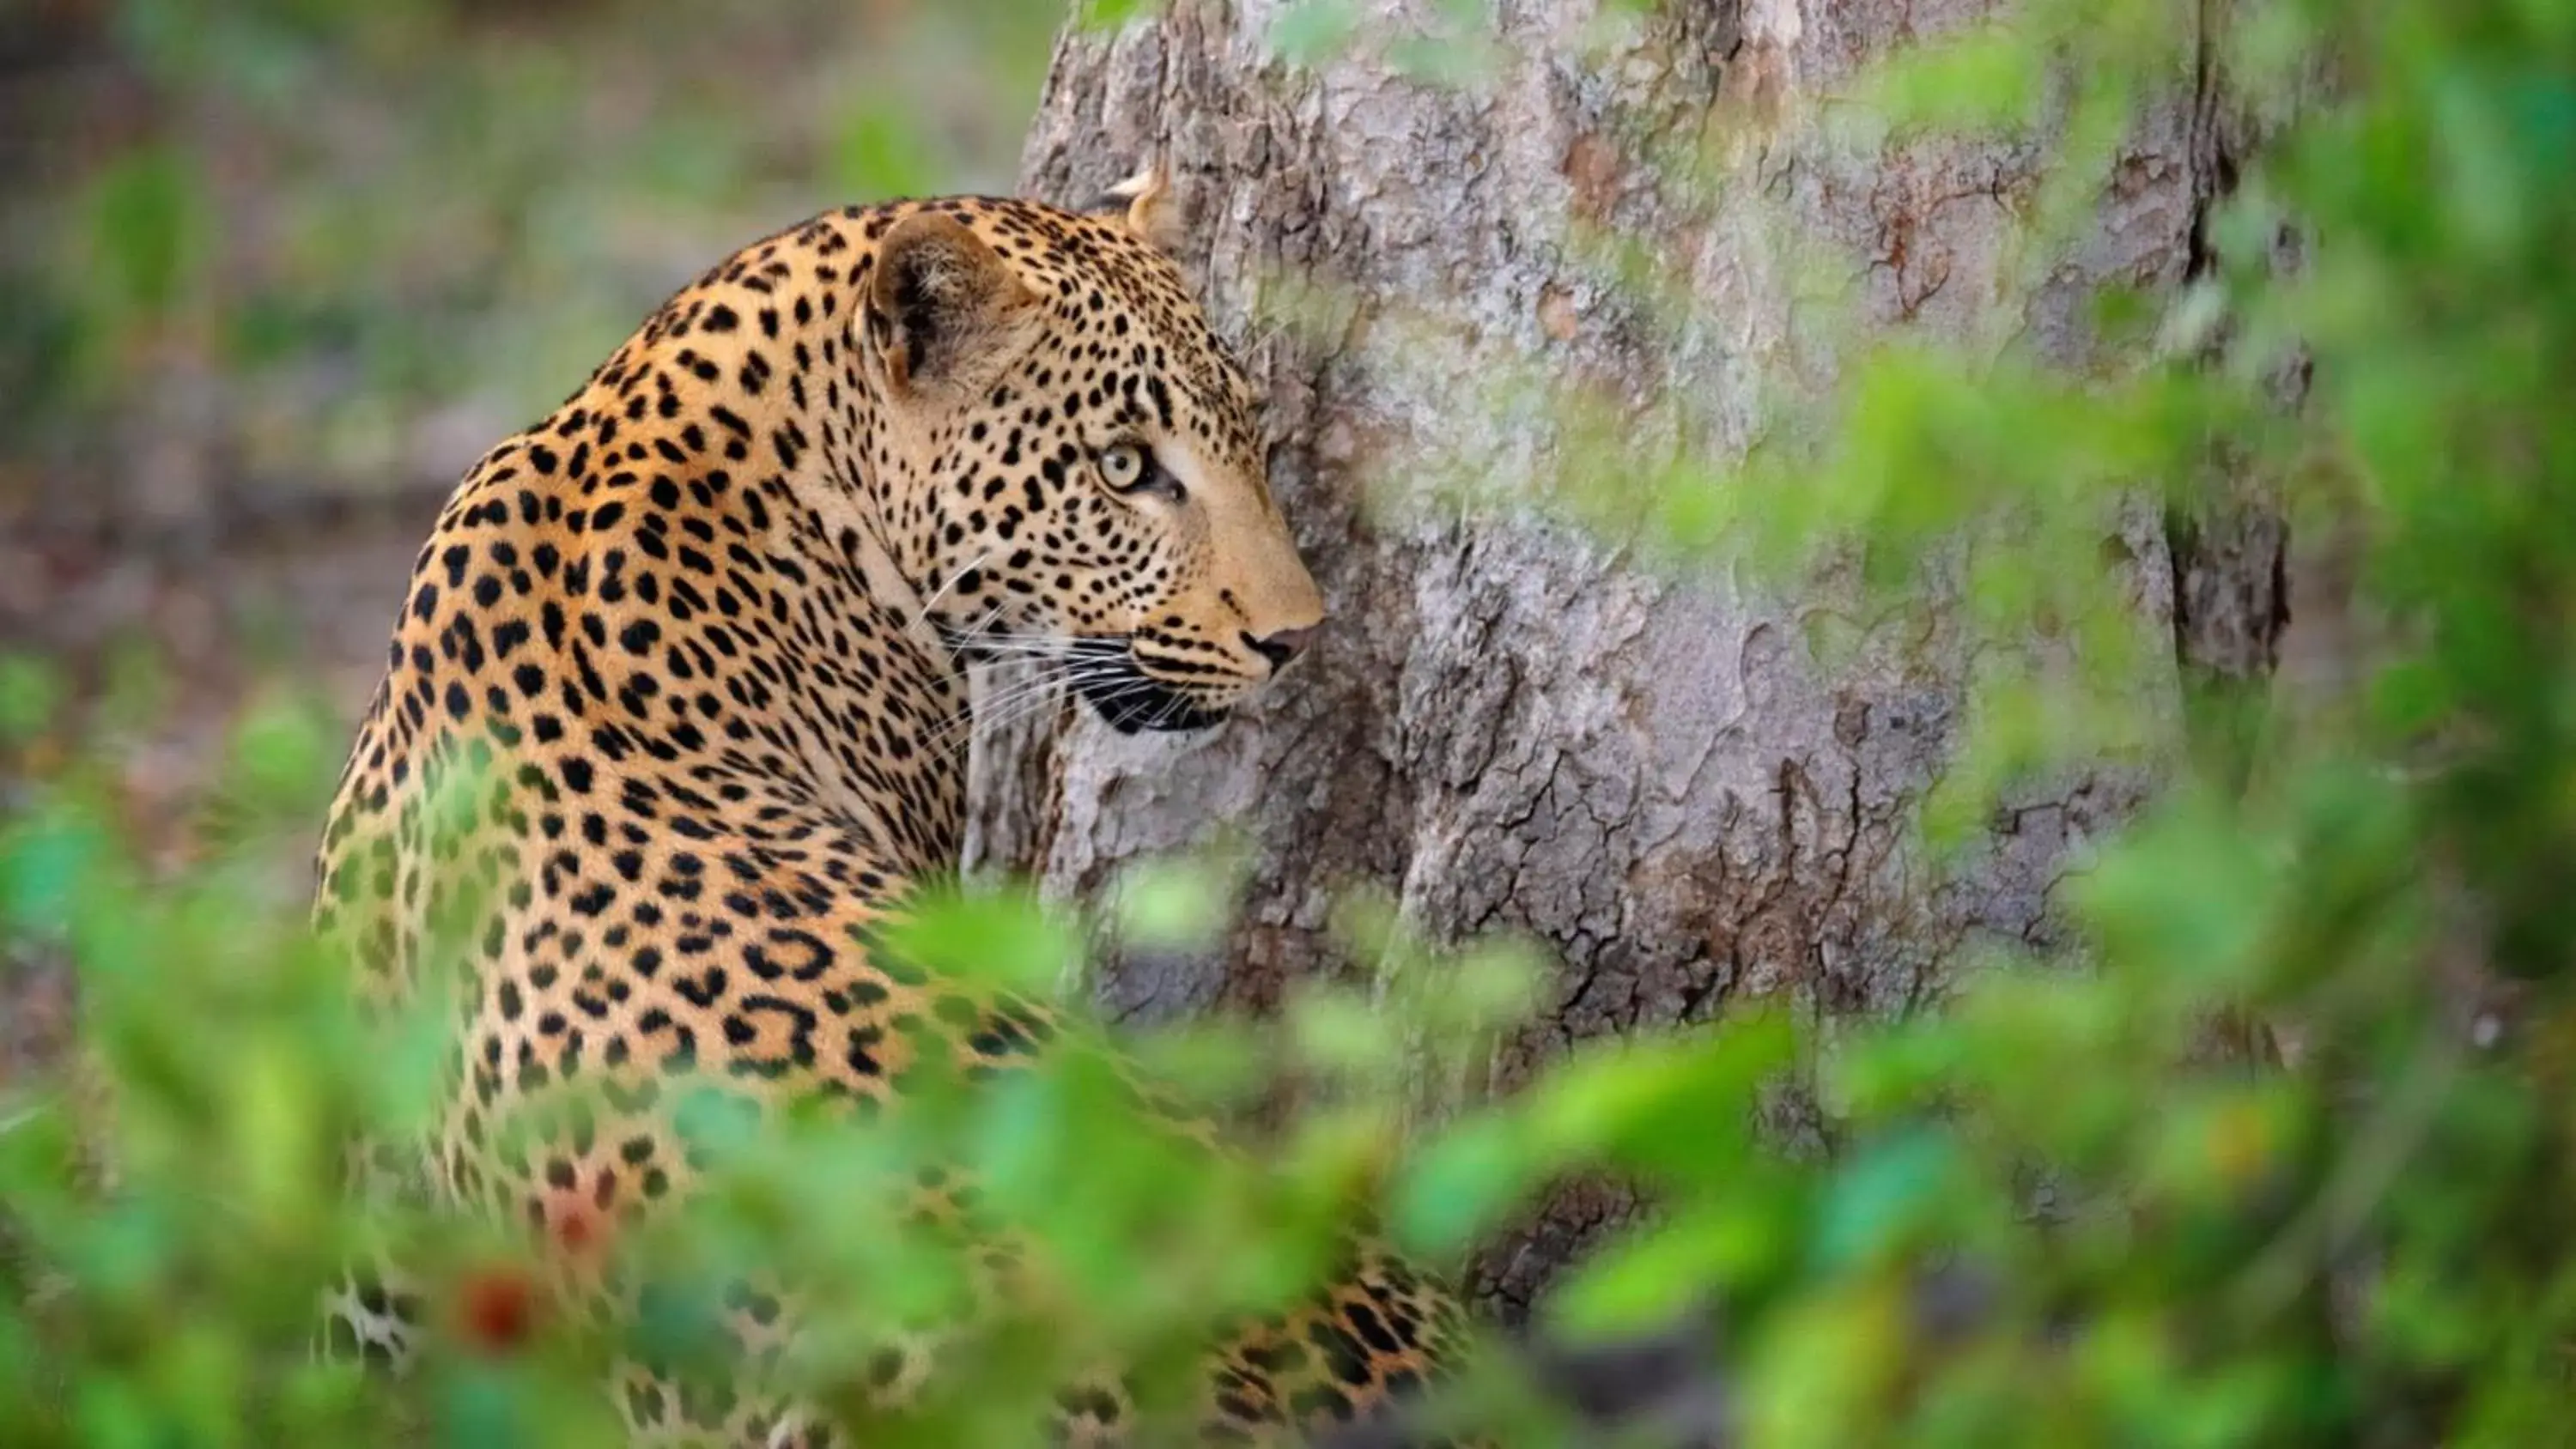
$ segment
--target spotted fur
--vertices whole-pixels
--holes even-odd
[[[966,663],[980,653],[1047,656],[1101,715],[1123,730],[1213,726],[1292,658],[1321,618],[1321,600],[1267,491],[1254,394],[1157,245],[1160,185],[1146,184],[1104,214],[977,197],[843,210],[748,246],[667,302],[552,415],[489,451],[462,481],[418,556],[378,690],[357,736],[321,848],[317,924],[352,953],[373,1002],[413,1000],[435,942],[455,942],[472,964],[450,1103],[426,1150],[388,1164],[445,1200],[523,1219],[561,1239],[568,1223],[628,1223],[688,1193],[693,1162],[669,1129],[666,1087],[685,1076],[764,1102],[821,1095],[868,1114],[894,1103],[928,1032],[969,1065],[1005,1070],[1058,1039],[1058,1020],[1036,1003],[902,969],[859,944],[911,888],[953,872],[961,848]],[[1239,1330],[1207,1360],[1203,1443],[1238,1443],[1349,1417],[1436,1368],[1455,1317],[1436,1287],[1368,1249],[1348,1279],[1309,1313]],[[690,1396],[636,1365],[618,1394],[637,1443],[751,1445],[779,1432],[781,1407],[746,1396]],[[333,1306],[335,1338],[400,1359],[420,1334],[418,1286],[383,1277],[355,1281]],[[522,1146],[497,1130],[509,1110],[565,1082],[604,1088],[616,1110]],[[1066,1394],[1065,1435],[1117,1443],[1132,1416],[1115,1388]],[[760,1297],[739,1316],[746,1351],[775,1338],[778,1304]],[[879,1366],[877,1385],[896,1401],[931,1369],[924,1355]],[[574,1278],[555,1286],[605,1313],[630,1309],[612,1286]]]

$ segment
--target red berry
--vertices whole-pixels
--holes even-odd
[[[533,1330],[536,1310],[534,1285],[525,1271],[516,1267],[490,1267],[470,1273],[463,1282],[460,1297],[463,1337],[470,1346],[489,1353],[510,1353],[525,1343]]]

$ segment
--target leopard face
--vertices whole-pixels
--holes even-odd
[[[1031,658],[1058,674],[1118,729],[1190,729],[1213,725],[1299,655],[1323,618],[1322,602],[1268,490],[1253,388],[1190,299],[1173,261],[1119,220],[1085,216],[1044,237],[1002,218],[982,228],[934,209],[905,219],[884,239],[866,296],[864,367],[882,403],[874,452],[879,500],[894,553],[943,636],[970,656]]]

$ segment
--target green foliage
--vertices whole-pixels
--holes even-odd
[[[1971,732],[1922,824],[1961,849],[2020,783],[2104,754],[2154,760],[2165,790],[2061,892],[2076,938],[2061,953],[2001,952],[1933,1010],[1819,1033],[1782,1004],[1738,1003],[1715,1025],[1596,1045],[1471,1104],[1495,1034],[1539,1005],[1546,972],[1507,944],[1457,953],[1412,938],[1389,903],[1355,896],[1335,924],[1354,970],[1265,1025],[1201,1022],[1126,1044],[1171,1100],[1215,1117],[1289,1097],[1260,1161],[1212,1155],[1159,1123],[1086,1032],[1040,1067],[989,1082],[925,1061],[900,1112],[863,1127],[823,1112],[762,1121],[722,1096],[685,1110],[708,1149],[707,1191],[624,1253],[656,1284],[625,1345],[723,1376],[710,1327],[731,1278],[755,1268],[801,1284],[829,1306],[780,1374],[859,1420],[854,1378],[887,1333],[963,1302],[970,1245],[907,1212],[923,1168],[969,1169],[1070,1290],[983,1323],[926,1402],[869,1443],[1022,1443],[1074,1347],[1134,1360],[1148,1398],[1175,1393],[1205,1323],[1286,1303],[1324,1268],[1336,1226],[1369,1205],[1409,1249],[1451,1265],[1557,1183],[1606,1176],[1643,1192],[1652,1217],[1575,1273],[1541,1316],[1576,1337],[1636,1328],[1714,1298],[1728,1313],[1724,1364],[1748,1445],[2551,1444],[2569,1439],[2576,1268],[2563,1225],[2576,1191],[2576,1004],[2569,1001],[2576,847],[2576,414],[2575,21],[2565,7],[2500,0],[2280,1],[2242,18],[2222,71],[2299,101],[2208,226],[2211,263],[2180,299],[2100,298],[2105,361],[2078,376],[1996,338],[1970,357],[1910,340],[1860,354],[1800,445],[1564,481],[1550,507],[1648,541],[1667,568],[1741,553],[1786,582],[1850,557],[1874,602],[1950,590],[1981,653]],[[336,1177],[343,1136],[420,1121],[442,1066],[436,1018],[365,1022],[303,931],[299,850],[330,778],[336,734],[289,698],[238,723],[213,843],[176,873],[148,869],[123,828],[105,750],[59,762],[58,740],[85,730],[49,669],[0,660],[0,744],[29,778],[0,833],[0,942],[15,960],[69,959],[83,989],[82,1045],[114,1099],[102,1116],[67,1076],[0,1089],[0,1443],[610,1443],[594,1371],[613,1344],[529,1308],[530,1246],[482,1224],[345,1204]],[[2171,643],[2138,628],[2109,539],[2139,503],[2198,517],[2251,491],[2352,552],[2365,653],[2337,683],[2211,758],[2166,753],[2134,683]],[[2096,194],[2128,123],[2183,60],[2171,5],[2037,3],[1883,76],[1879,137],[1970,127],[2044,146],[2056,167],[2027,210],[2023,271],[2040,277]],[[202,299],[215,222],[178,153],[146,149],[92,177],[77,208],[100,256],[76,306],[101,334],[160,324]],[[437,1332],[421,1377],[375,1387],[305,1356],[315,1296],[353,1247],[381,1239],[424,1266]],[[1043,996],[1079,995],[1082,929],[1008,896],[930,898],[880,944],[925,966]],[[1122,880],[1109,923],[1130,945],[1188,951],[1218,939],[1242,855]],[[1273,38],[1292,62],[1378,42],[1446,84],[1477,83],[1470,13],[1446,7],[1423,36],[1364,37],[1347,6],[1286,10]],[[492,146],[516,178],[493,223],[540,254],[568,220],[536,178],[570,166]],[[911,163],[882,112],[856,109],[832,148],[847,186]],[[328,287],[239,326],[278,358],[341,325]],[[1500,1358],[1473,1377],[1516,1443],[1589,1442],[1522,1398]],[[340,12],[308,2],[259,11],[288,48],[350,44]],[[1794,1151],[1761,1125],[1790,1086],[1815,1099],[1828,1151]],[[307,220],[304,246],[380,256],[366,219]],[[1987,1287],[1974,1314],[1927,1310],[1926,1279],[1963,1268]],[[214,44],[139,3],[130,14],[154,54]],[[2482,972],[2516,983],[2508,1015],[2476,1021],[2461,983]],[[2268,1022],[2301,1045],[2287,1066],[2246,1047]],[[2276,385],[2293,360],[2312,383],[2294,407]],[[139,675],[108,714],[150,712]],[[1407,1137],[1389,1106],[1441,1109]],[[2283,266],[2285,226],[2314,242]],[[382,24],[442,24],[416,5]]]

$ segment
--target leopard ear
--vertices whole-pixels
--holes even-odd
[[[897,223],[879,243],[865,301],[865,335],[891,389],[903,394],[973,382],[971,362],[1001,351],[1013,324],[1036,299],[991,248],[955,217],[940,211],[918,211]]]
[[[1129,230],[1150,245],[1167,252],[1176,249],[1180,224],[1178,207],[1172,193],[1168,168],[1158,157],[1135,175],[1112,187],[1092,211],[1122,211]]]

